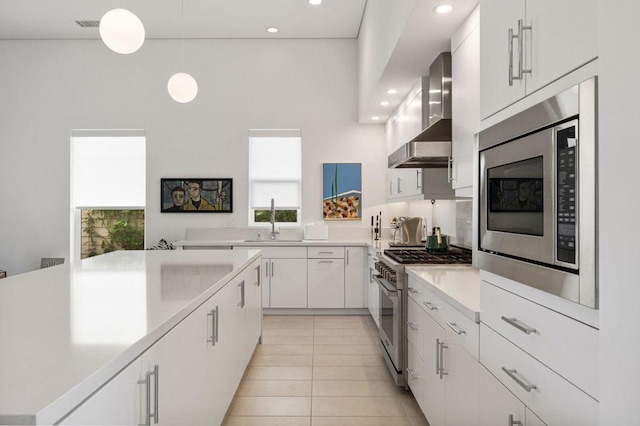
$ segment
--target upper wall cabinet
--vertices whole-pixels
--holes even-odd
[[[471,196],[473,192],[473,151],[475,134],[480,131],[480,114],[479,110],[480,94],[480,79],[479,75],[480,51],[479,8],[477,8],[452,38],[452,79],[453,83],[452,98],[452,163],[451,168],[452,186],[458,196]]]
[[[598,4],[596,0],[560,0],[552,2],[539,0],[483,0],[481,15],[481,79],[480,104],[481,118],[486,118],[578,68],[596,58],[598,54],[598,21],[597,16]]]
[[[420,134],[424,128],[424,121],[422,109],[423,101],[423,83],[428,85],[428,81],[423,77],[414,87],[400,105],[393,116],[389,120],[386,125],[388,154],[394,153],[394,151]]]

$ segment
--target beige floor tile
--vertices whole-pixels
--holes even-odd
[[[366,324],[362,320],[358,319],[346,319],[342,320],[328,319],[323,320],[316,320],[314,324],[314,329],[320,329],[351,328],[356,328],[367,329]]]
[[[269,322],[263,322],[263,330],[284,328],[289,329],[313,329],[314,325],[313,321],[303,321],[299,322],[293,321],[271,321]]]
[[[314,344],[321,345],[329,345],[333,344],[338,345],[356,345],[371,344],[375,344],[375,342],[371,336],[367,335],[361,336],[314,336]]]
[[[294,322],[299,323],[303,322],[314,323],[314,316],[310,315],[263,315],[263,323],[286,322]]]
[[[404,417],[404,412],[402,405],[397,397],[312,397],[312,412],[314,417],[336,416],[377,417],[389,416],[390,417]]]
[[[370,336],[370,334],[366,327],[362,327],[360,328],[315,328],[313,332],[314,336]]]
[[[390,380],[389,373],[386,367],[382,366],[376,367],[313,367],[313,380]]]
[[[312,417],[312,426],[408,426],[409,424],[406,418],[402,417]]]
[[[312,388],[312,382],[310,381],[295,380],[291,381],[283,380],[243,380],[237,392],[237,396],[260,396],[264,397],[269,396],[287,396],[292,397],[311,396]]]
[[[311,328],[288,328],[280,327],[278,328],[270,328],[264,329],[262,335],[264,339],[264,337],[285,336],[313,336],[315,331]]]
[[[314,336],[267,336],[263,335],[262,340],[262,345],[273,345],[284,344],[288,345],[295,344],[314,344]]]
[[[384,359],[378,354],[373,355],[314,355],[313,360],[313,365],[316,366],[380,366],[384,365]]]
[[[310,426],[310,417],[239,417],[236,416],[232,417],[228,417],[225,423],[222,424],[225,426]]]
[[[318,380],[313,381],[312,396],[387,396],[392,397],[397,395],[395,387],[390,380],[381,380],[373,381],[357,380],[347,381],[343,380],[337,381],[326,381]]]
[[[229,412],[229,416],[310,416],[311,402],[311,397],[236,397],[233,402]]]
[[[376,345],[375,344],[355,345],[357,344],[352,345],[316,344],[313,347],[314,355],[355,355],[359,354],[366,355],[374,355],[380,353]]]
[[[414,397],[412,393],[403,390],[399,392],[399,398],[403,406],[405,411],[405,415],[408,417],[418,417],[423,416],[422,411]]]
[[[263,354],[255,354],[250,365],[254,367],[257,366],[272,366],[295,367],[312,367],[313,355],[287,355],[281,354],[277,355]]]
[[[312,380],[312,367],[249,367],[245,375],[245,380]]]
[[[309,355],[313,354],[314,348],[312,344],[304,345],[296,345],[298,344],[290,345],[277,345],[273,344],[271,345],[258,345],[255,352],[256,356],[261,355],[305,355]]]

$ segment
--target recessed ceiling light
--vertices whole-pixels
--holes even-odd
[[[371,119],[375,121],[379,120],[381,118],[378,116],[372,116]]]
[[[385,92],[388,94],[396,94],[397,92],[397,90],[395,89],[389,89]]]
[[[322,0],[308,0],[309,4],[314,5],[318,5],[322,3]]]
[[[437,6],[433,9],[436,13],[438,13],[443,14],[451,12],[453,8],[452,5],[448,4],[442,4]]]
[[[381,101],[380,104],[381,106],[385,106],[389,105],[389,102],[387,101]]]
[[[279,32],[279,29],[275,27],[269,27],[265,30],[269,33],[275,33]]]

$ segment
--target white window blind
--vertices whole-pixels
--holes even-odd
[[[90,136],[73,136],[72,164],[73,200],[74,207],[102,207],[106,208],[129,207],[144,207],[146,203],[145,136]]]
[[[277,131],[266,131],[250,131],[249,148],[250,208],[254,210],[269,209],[271,199],[274,198],[276,209],[284,209],[299,210],[301,205],[301,139],[298,131],[281,131],[280,136]]]

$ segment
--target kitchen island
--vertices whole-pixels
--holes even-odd
[[[4,279],[0,286],[0,424],[58,424],[142,423],[154,414],[160,413],[160,423],[176,421],[182,424],[201,424],[205,417],[210,425],[221,420],[261,334],[260,272],[261,256],[258,250],[217,251],[127,251],[115,252],[74,263],[44,269]],[[220,402],[216,413],[207,407],[200,414],[197,407],[179,407],[181,395],[190,400],[209,401],[215,396]],[[107,395],[125,395],[128,391],[134,396],[125,406],[101,397]],[[133,376],[133,383],[125,383],[126,390],[115,388],[113,384],[126,375]],[[215,388],[216,379],[223,378],[228,389]],[[100,402],[106,417],[93,405],[94,400]],[[158,363],[161,374],[151,377],[145,371],[158,371]],[[154,387],[139,382],[154,379]],[[216,365],[222,365],[225,370],[219,376]],[[180,376],[190,382],[181,388]],[[204,394],[192,395],[197,389]],[[159,380],[163,391],[157,391]]]

